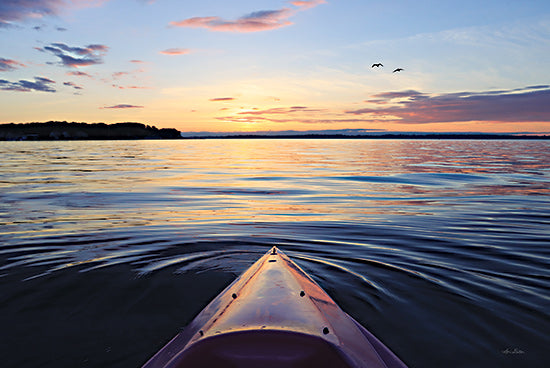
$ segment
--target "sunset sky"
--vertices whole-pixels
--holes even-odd
[[[186,131],[206,131],[210,132],[350,129],[439,132],[529,132],[550,133],[550,1],[465,0],[461,1],[429,0],[410,1],[330,0],[291,1],[277,0],[0,0],[0,123],[58,120],[111,123],[129,121]]]

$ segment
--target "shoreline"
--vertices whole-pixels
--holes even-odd
[[[47,121],[49,122],[15,123],[0,124],[0,141],[60,141],[113,140],[142,140],[165,139],[200,140],[209,139],[370,139],[445,140],[549,140],[550,135],[546,134],[504,133],[480,133],[476,132],[464,133],[457,133],[397,132],[385,132],[352,134],[356,132],[289,132],[225,133],[193,132],[182,132],[174,128],[163,128],[132,122],[124,122],[111,124],[57,121]]]
[[[316,134],[277,135],[255,135],[251,134],[235,135],[216,135],[194,136],[190,137],[183,136],[182,139],[187,140],[222,139],[409,139],[414,140],[427,139],[450,140],[550,140],[550,135],[518,135],[496,134],[456,134],[434,133],[432,134],[393,134],[371,135],[348,135]]]

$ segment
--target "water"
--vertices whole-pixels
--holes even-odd
[[[112,141],[82,142],[0,142],[0,314],[2,367],[139,367],[184,326],[227,285],[273,245],[277,245],[317,281],[350,314],[369,329],[412,367],[548,367],[550,362],[550,141],[344,140],[287,140]]]

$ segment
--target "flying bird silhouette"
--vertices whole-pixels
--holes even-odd
[[[400,68],[396,68],[393,72],[393,73],[398,72],[400,72],[404,70],[405,69]]]
[[[383,64],[381,63],[373,63],[371,68],[378,67],[383,67]]]

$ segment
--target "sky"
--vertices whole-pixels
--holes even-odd
[[[550,133],[550,2],[530,0],[415,0],[376,1],[364,0],[242,0],[0,0],[0,123],[42,122],[52,120],[86,122],[136,122],[188,132],[308,131],[355,129],[366,131]]]

